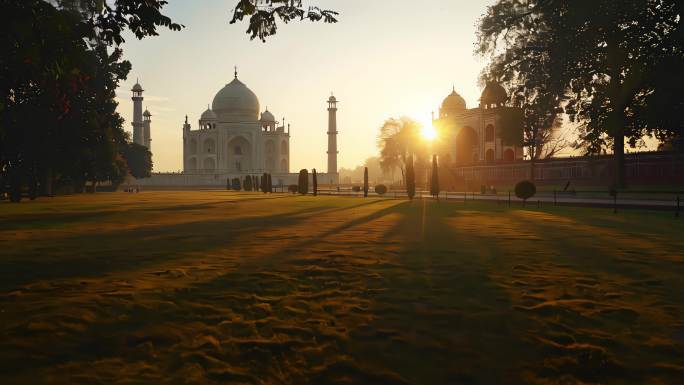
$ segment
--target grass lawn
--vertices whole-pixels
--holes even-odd
[[[0,203],[0,384],[200,384],[681,384],[684,378],[684,218],[675,219],[670,212],[625,211],[615,215],[608,209],[502,207],[490,203],[413,201],[330,197],[302,197],[214,191],[119,193],[61,197],[17,204]]]

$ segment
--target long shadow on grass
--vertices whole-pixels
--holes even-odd
[[[102,233],[90,234],[61,238],[32,248],[27,252],[0,260],[0,292],[15,289],[19,286],[35,281],[58,279],[72,277],[92,277],[115,271],[130,271],[177,258],[190,253],[196,254],[224,247],[241,247],[235,241],[260,232],[265,232],[283,226],[290,226],[305,221],[309,216],[337,212],[371,204],[378,201],[372,201],[348,206],[333,208],[322,206],[307,207],[297,211],[274,215],[237,218],[228,218],[224,220],[196,221],[170,225],[153,226]],[[245,256],[249,257],[249,252],[245,249]]]
[[[205,209],[211,209],[225,205],[231,205],[244,202],[279,199],[285,199],[292,198],[292,196],[276,196],[256,197],[232,199],[230,195],[228,199],[223,201],[219,200],[209,202],[197,203],[169,204],[149,207],[142,204],[138,206],[125,206],[125,211],[118,208],[104,208],[96,210],[82,211],[78,210],[65,212],[49,212],[25,214],[16,214],[0,216],[0,231],[38,228],[41,229],[48,229],[58,227],[68,223],[76,223],[91,220],[102,221],[115,216],[130,216],[139,213],[165,213],[183,211],[189,211]]]

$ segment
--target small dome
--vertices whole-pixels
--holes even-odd
[[[147,117],[151,117],[153,115],[149,112],[150,111],[146,109],[143,114],[143,116]]]
[[[244,84],[236,78],[221,89],[214,98],[212,104],[212,110],[221,121],[230,122],[238,122],[257,121],[259,114],[259,102],[257,96]]]
[[[331,95],[329,99],[328,98],[328,102],[337,102],[337,100],[335,96]]]
[[[136,92],[142,92],[144,91],[141,85],[137,82],[136,83],[133,87],[131,91]]]
[[[452,93],[447,96],[444,100],[442,104],[442,110],[449,112],[453,111],[466,110],[466,103],[463,97],[462,97],[457,93],[453,89]]]
[[[268,122],[272,123],[275,122],[275,118],[273,114],[267,109],[261,114],[261,122]]]
[[[217,119],[217,115],[209,108],[207,110],[203,112],[200,118],[200,120],[215,120]]]
[[[497,105],[505,103],[508,99],[508,95],[505,89],[497,82],[488,82],[486,86],[481,95],[480,102],[484,105],[490,105],[492,104]]]

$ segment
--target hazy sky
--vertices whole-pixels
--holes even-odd
[[[233,66],[238,66],[239,77],[258,97],[263,110],[267,106],[280,121],[284,117],[291,125],[291,171],[306,168],[326,169],[327,98],[332,90],[338,99],[339,167],[352,167],[377,154],[376,140],[379,127],[386,118],[406,115],[426,122],[454,85],[470,107],[477,104],[480,92],[477,82],[484,61],[473,55],[476,22],[494,0],[424,0],[312,0],[308,1],[340,12],[338,24],[299,22],[281,26],[277,35],[263,43],[246,35],[247,23],[229,25],[235,0],[171,0],[165,11],[173,20],[186,26],[181,32],[162,31],[161,35],[139,41],[128,34],[124,47],[125,57],[133,63],[133,71],[117,93],[120,101],[119,111],[126,120],[126,130],[131,131],[132,106],[130,90],[138,76],[144,89],[144,105],[152,112],[152,143],[155,171],[176,171],[182,169],[182,124],[186,113],[195,130],[199,116],[218,91],[233,78]]]

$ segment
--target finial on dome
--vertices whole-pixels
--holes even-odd
[[[239,78],[238,77],[238,75],[237,66],[234,67],[235,72],[234,73],[235,79]]]
[[[185,115],[185,124],[188,124],[188,115]]]

